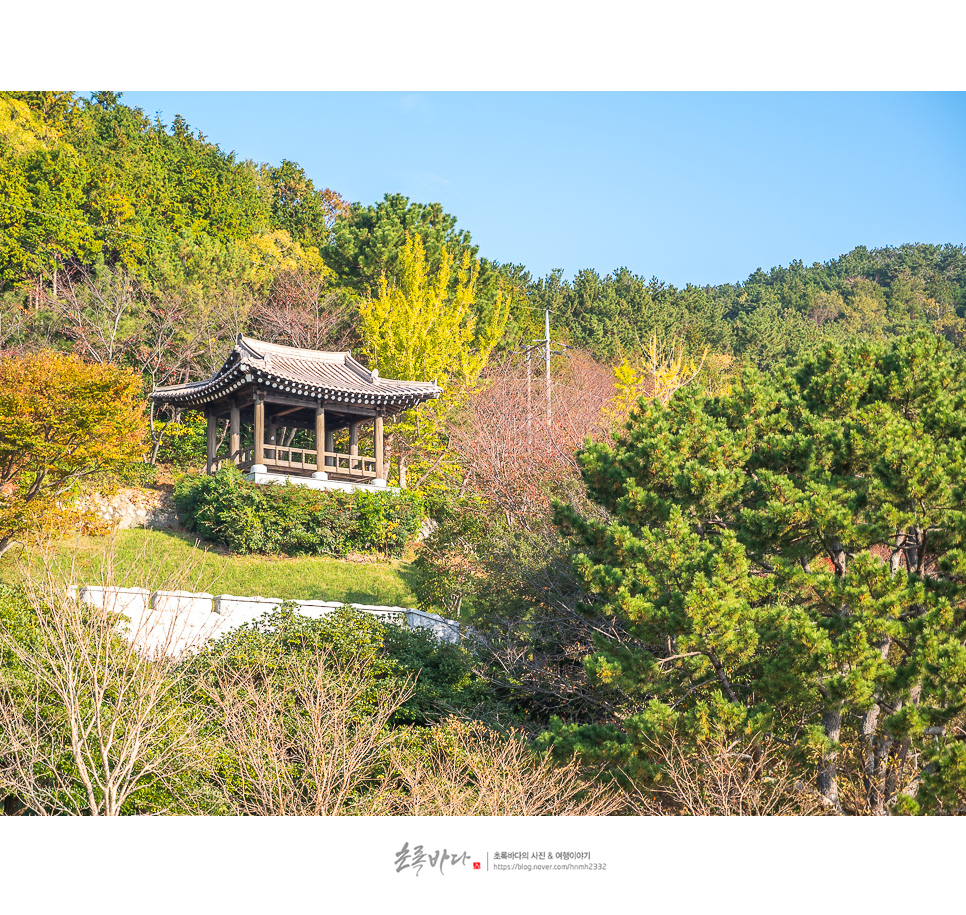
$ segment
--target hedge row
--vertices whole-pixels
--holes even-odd
[[[350,552],[379,552],[397,556],[415,537],[424,518],[422,499],[414,492],[360,491],[353,493],[315,490],[295,485],[260,485],[249,482],[233,467],[227,467],[210,476],[185,476],[175,485],[175,501],[185,527],[209,540],[224,544],[233,552],[296,555],[344,555]]]

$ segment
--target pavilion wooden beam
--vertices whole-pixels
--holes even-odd
[[[376,467],[375,468],[376,477],[385,481],[386,477],[384,471],[384,450],[383,417],[380,415],[376,415],[374,423],[374,451]]]
[[[213,402],[207,405],[207,409],[215,413],[217,418],[224,418],[229,415],[233,404],[241,411],[254,406],[256,402],[255,398],[250,398],[244,396],[230,400]],[[198,407],[193,407],[185,405],[187,409],[198,409]]]
[[[286,426],[310,430],[314,427],[311,412],[317,401],[303,402],[298,407],[292,406],[292,400],[281,401],[278,397],[267,395],[261,398],[266,405],[266,423],[272,416],[276,419],[287,418]],[[352,421],[364,422],[375,417],[375,410],[372,408],[335,402],[325,402],[327,417],[327,424],[337,430],[348,427]],[[231,401],[224,401],[202,406],[186,406],[187,409],[212,410],[219,419],[230,418]],[[257,401],[253,398],[244,397],[234,401],[242,414],[249,409],[253,409]],[[271,410],[272,405],[291,407],[275,413]],[[292,419],[288,418],[303,411],[308,417]]]
[[[240,430],[240,410],[236,403],[233,402],[230,410],[230,459],[237,464],[240,462],[241,441]]]
[[[206,473],[211,476],[216,456],[217,444],[217,417],[213,410],[206,411],[207,426],[206,431],[207,456]]]
[[[376,408],[356,403],[349,403],[345,401],[338,401],[326,400],[326,406],[332,410],[341,411],[362,417],[370,418],[376,416]],[[288,395],[272,393],[263,395],[266,404],[275,404],[283,406],[308,407],[315,401]]]
[[[265,427],[265,412],[264,401],[258,398],[255,403],[254,444],[254,464],[264,466],[265,462],[265,451],[264,447]]]
[[[278,419],[301,410],[306,409],[309,405],[303,404],[302,406],[294,407],[274,413],[275,419]]]

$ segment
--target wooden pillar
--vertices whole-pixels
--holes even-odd
[[[358,457],[358,423],[355,422],[350,424],[350,441],[349,445],[350,461],[350,470],[360,470],[361,467],[356,460],[352,460]]]
[[[317,454],[316,457],[316,472],[322,471],[325,464],[324,451],[326,447],[325,442],[326,438],[325,433],[325,416],[324,407],[317,405],[315,413],[315,441]]]
[[[230,458],[237,466],[241,461],[240,452],[241,448],[240,443],[240,412],[236,402],[232,400],[230,410]]]
[[[333,431],[327,429],[325,433],[325,451],[330,452],[334,452],[334,435]],[[325,465],[328,467],[336,467],[336,459],[332,457],[325,457]]]
[[[209,408],[206,412],[207,422],[207,461],[206,472],[209,476],[213,473],[213,469],[216,456],[217,440],[217,419],[213,408]]]
[[[386,480],[384,469],[384,450],[383,417],[380,415],[376,415],[374,423],[374,450],[376,466],[375,467],[376,478]]]
[[[277,452],[273,446],[276,444],[277,433],[277,429],[275,421],[270,419],[267,424],[267,443],[270,447],[266,448],[266,457],[269,459],[274,461],[277,457]]]
[[[254,461],[256,465],[264,466],[265,458],[264,440],[265,432],[264,402],[259,396],[256,400],[254,408],[255,419],[254,430]]]

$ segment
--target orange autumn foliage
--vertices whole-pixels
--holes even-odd
[[[66,497],[78,480],[116,469],[142,456],[145,430],[141,380],[130,371],[109,365],[85,363],[77,357],[49,351],[0,358],[0,555],[20,536],[51,525],[62,526],[74,519]]]

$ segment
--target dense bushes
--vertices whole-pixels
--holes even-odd
[[[371,552],[376,551],[397,555],[415,537],[424,516],[421,496],[411,492],[356,492],[320,491],[294,485],[258,485],[246,481],[235,468],[228,467],[211,476],[186,476],[175,486],[175,500],[185,526],[206,538],[224,544],[234,552],[298,555],[344,555],[350,551]]]
[[[429,633],[383,622],[371,615],[346,608],[320,619],[307,619],[286,603],[192,652],[175,657],[164,650],[147,655],[118,634],[114,612],[76,602],[74,586],[46,575],[0,593],[0,815],[27,812],[51,815],[220,814],[292,815],[473,813],[453,805],[458,797],[491,811],[529,813],[530,807],[502,810],[510,793],[491,782],[478,784],[478,767],[496,777],[511,766],[501,749],[505,742],[531,794],[546,804],[556,782],[547,760],[531,754],[519,733],[499,737],[500,708],[490,700],[485,681],[472,671],[473,654],[463,647],[437,641]],[[459,739],[470,728],[478,740],[469,745]],[[474,723],[466,726],[446,721],[455,715]],[[428,773],[438,773],[438,788],[426,783]],[[482,738],[486,753],[471,751]],[[169,629],[168,649],[178,637]]]
[[[222,669],[238,670],[255,663],[282,676],[292,661],[327,654],[333,664],[349,665],[363,660],[373,678],[373,688],[364,701],[374,708],[377,695],[407,685],[407,697],[401,698],[388,720],[389,725],[428,725],[455,714],[495,726],[506,718],[506,710],[493,700],[492,691],[475,670],[477,660],[470,646],[439,641],[430,631],[382,622],[376,615],[347,607],[318,619],[303,616],[293,602],[282,602],[277,608],[211,642],[190,661],[194,677],[211,680],[210,672]]]

